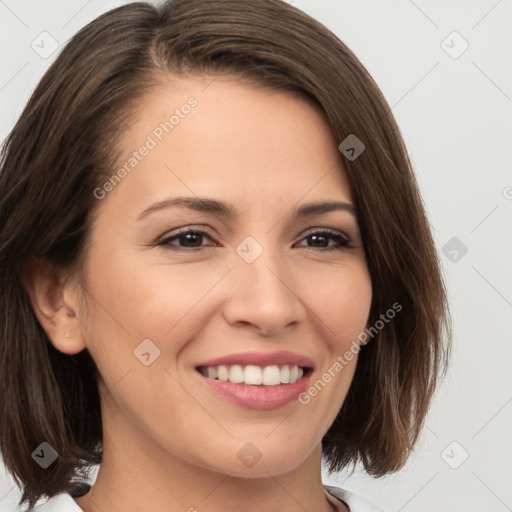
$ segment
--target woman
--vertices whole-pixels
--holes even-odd
[[[332,472],[358,462],[376,478],[401,469],[416,442],[438,380],[445,367],[449,336],[445,292],[435,249],[409,159],[394,119],[377,86],[353,54],[325,27],[282,0],[176,0],[158,7],[136,2],[101,15],[72,38],[44,76],[4,145],[0,177],[0,269],[4,282],[1,304],[1,447],[5,464],[23,490],[22,501],[38,512],[203,510],[358,511],[373,510],[364,498],[321,482],[322,456]],[[94,486],[76,484],[92,465],[101,463]]]

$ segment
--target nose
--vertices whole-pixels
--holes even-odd
[[[257,333],[264,336],[275,336],[285,332],[304,318],[304,307],[302,302],[297,278],[286,264],[282,253],[277,250],[272,250],[265,248],[262,253],[254,262],[248,263],[240,258],[237,262],[235,268],[231,271],[226,290],[227,299],[224,304],[224,317],[229,324],[236,327],[248,326]]]

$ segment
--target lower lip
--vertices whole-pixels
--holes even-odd
[[[236,384],[212,379],[196,372],[210,389],[223,398],[235,404],[249,409],[266,410],[271,410],[280,408],[296,400],[299,394],[305,391],[307,388],[310,373],[309,373],[293,384],[284,384],[276,386],[261,386],[241,384]]]

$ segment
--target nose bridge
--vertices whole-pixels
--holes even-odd
[[[266,331],[274,331],[298,319],[299,309],[298,299],[293,290],[293,281],[290,269],[282,249],[276,244],[271,244],[272,232],[258,237],[259,241],[254,237],[248,237],[242,241],[236,249],[238,261],[232,277],[235,281],[229,302],[228,315],[231,322],[242,321],[254,324]]]
[[[237,251],[242,259],[239,278],[247,281],[251,288],[256,299],[262,295],[267,297],[267,301],[277,301],[281,303],[287,299],[289,294],[291,293],[287,285],[290,275],[289,267],[287,267],[282,249],[278,247],[270,242],[271,234],[267,234],[265,238],[265,245],[261,244],[255,239],[250,237],[240,245]]]

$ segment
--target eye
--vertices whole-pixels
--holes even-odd
[[[317,248],[323,251],[341,250],[345,250],[352,247],[348,238],[345,237],[342,233],[328,230],[319,230],[308,233],[303,240],[309,240],[314,244],[307,248]],[[328,246],[330,240],[334,240],[336,243],[332,246]]]
[[[216,244],[207,245],[203,245],[205,237],[213,242],[213,238],[206,231],[199,229],[184,229],[172,235],[162,238],[156,245],[175,251],[188,252],[196,252],[208,247],[216,246]],[[323,229],[311,232],[306,235],[302,240],[310,241],[313,245],[306,246],[307,248],[318,249],[322,251],[345,250],[352,247],[349,240],[342,233]],[[335,242],[333,246],[328,246],[331,240]]]
[[[206,231],[198,229],[190,230],[192,229],[185,229],[180,231],[172,236],[163,238],[156,244],[175,251],[194,252],[199,251],[203,247],[201,243],[204,237],[213,240]],[[185,245],[183,246],[178,246],[171,243],[176,241]]]

